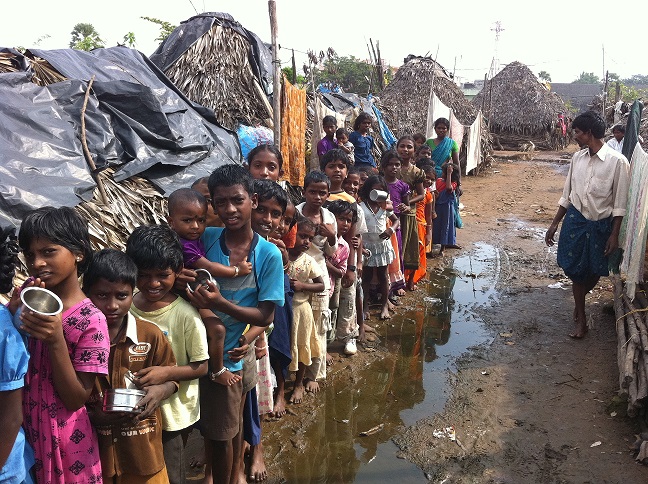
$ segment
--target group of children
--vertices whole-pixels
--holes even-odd
[[[73,209],[47,207],[30,212],[22,222],[18,238],[31,278],[13,293],[7,308],[0,308],[2,344],[16,343],[4,355],[0,397],[3,404],[2,430],[10,427],[9,444],[0,448],[0,476],[15,476],[15,482],[29,482],[29,468],[39,483],[185,483],[185,449],[190,431],[198,428],[205,441],[205,483],[265,479],[260,415],[284,416],[287,403],[299,404],[307,392],[317,393],[332,359],[326,349],[337,339],[348,356],[357,353],[357,342],[372,338],[373,328],[366,324],[373,303],[380,303],[380,319],[388,318],[404,288],[412,290],[425,274],[426,259],[440,218],[439,233],[454,227],[453,208],[439,209],[446,191],[451,196],[459,185],[457,165],[445,163],[438,178],[426,144],[417,147],[413,137],[405,136],[380,161],[380,174],[369,164],[353,167],[342,132],[335,147],[321,154],[320,171],[308,172],[303,183],[303,202],[295,205],[281,185],[282,155],[273,145],[261,145],[249,152],[247,168],[226,164],[188,188],[175,191],[168,199],[168,225],[139,226],[128,238],[124,252],[108,248],[93,254],[86,224]],[[47,288],[62,300],[62,314],[44,315],[20,306],[19,291],[30,286]],[[110,413],[102,404],[108,390],[125,388],[144,390],[135,413]],[[1,290],[12,279],[16,245],[8,233],[4,232],[0,242]],[[296,372],[288,402],[284,396],[289,372]],[[247,476],[243,460],[246,452],[251,456]]]

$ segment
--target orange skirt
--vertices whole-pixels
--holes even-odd
[[[407,281],[413,272],[413,276],[413,282],[416,283],[425,277],[426,273],[426,260],[427,262],[426,253],[425,239],[426,235],[426,224],[418,222],[417,226],[418,232],[419,263],[419,268],[415,270],[405,270],[405,278]]]

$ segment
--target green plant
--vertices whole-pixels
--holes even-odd
[[[169,22],[165,21],[153,17],[143,16],[141,18],[148,21],[158,25],[160,28],[160,35],[154,40],[162,42],[174,31],[177,26],[174,25]]]

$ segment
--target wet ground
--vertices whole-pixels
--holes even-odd
[[[379,340],[350,357],[342,355],[339,347],[332,347],[335,360],[321,394],[308,396],[301,405],[290,405],[283,420],[263,422],[265,453],[271,482],[322,483],[378,482],[497,483],[645,482],[648,472],[633,462],[629,449],[638,423],[610,410],[617,386],[614,319],[608,312],[612,294],[607,279],[588,297],[589,315],[595,327],[584,341],[569,340],[570,289],[555,261],[555,252],[543,244],[544,233],[554,214],[566,170],[564,155],[557,154],[553,163],[546,153],[541,162],[498,162],[482,176],[464,178],[464,229],[457,232],[463,251],[448,251],[445,258],[431,261],[429,280],[404,299],[394,318],[386,322],[370,321],[378,330]]]

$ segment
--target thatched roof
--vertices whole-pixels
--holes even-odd
[[[259,54],[259,50],[268,49],[262,43],[256,42],[254,37],[229,15],[222,13],[205,13],[190,19],[178,26],[152,56],[151,60],[163,70],[166,75],[188,98],[194,102],[213,109],[220,124],[234,131],[239,123],[251,125],[263,122],[270,127],[272,118],[272,109],[266,94],[266,87],[260,73],[258,57],[267,57],[269,51]]]
[[[409,56],[398,70],[394,78],[380,94],[378,104],[384,115],[386,123],[399,135],[410,134],[418,132],[425,132],[426,128],[428,107],[431,87],[434,82],[434,92],[445,105],[452,108],[459,121],[466,126],[473,123],[477,115],[477,111],[464,96],[460,89],[452,80],[448,72],[439,64],[429,57]]]
[[[526,65],[516,61],[508,65],[489,81],[485,85],[481,92],[471,101],[476,108],[483,107],[483,111],[489,122],[491,133],[518,135],[524,135],[534,138],[544,139],[545,135],[553,130],[560,114],[566,114],[568,110],[559,96],[549,91],[536,77]]]

